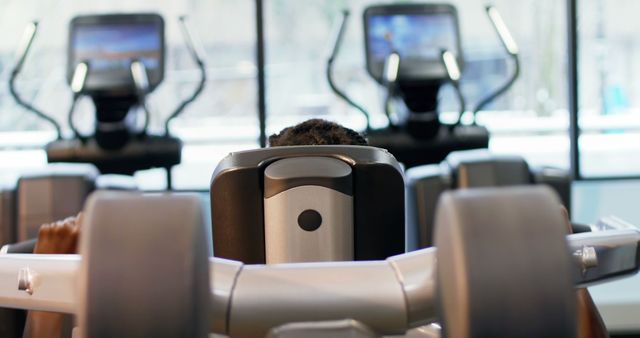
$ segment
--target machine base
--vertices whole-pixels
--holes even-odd
[[[488,148],[489,140],[489,132],[485,127],[477,126],[460,126],[451,131],[448,126],[442,126],[437,136],[430,140],[422,140],[414,138],[407,132],[403,130],[392,130],[388,129],[371,131],[367,136],[370,145],[376,147],[387,149],[400,162],[404,164],[406,168],[414,167],[419,165],[439,163],[445,159],[449,153],[455,151]]]
[[[51,142],[46,147],[48,163],[60,162],[75,163],[90,163],[95,165],[102,174],[119,174],[130,175],[139,170],[154,168],[169,168],[180,163],[181,159],[182,142],[178,138],[148,135],[140,139],[131,140],[126,146],[116,151],[108,151],[100,148],[94,139],[90,139],[84,144],[78,140],[59,140]]]

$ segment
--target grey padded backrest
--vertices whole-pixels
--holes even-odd
[[[469,151],[452,152],[441,164],[420,166],[408,169],[406,173],[406,193],[407,207],[406,211],[407,227],[407,249],[412,250],[432,246],[433,242],[433,223],[436,207],[440,194],[446,190],[453,189],[540,184],[547,184],[558,194],[565,207],[570,211],[571,201],[571,176],[565,171],[553,168],[531,168],[522,157],[505,155],[495,155],[486,150],[473,150]]]
[[[10,243],[14,243],[16,239],[15,212],[15,182],[12,184],[0,185],[0,245],[4,245]],[[24,323],[21,315],[19,311],[11,309],[0,309],[0,337],[18,337],[22,329]]]
[[[15,207],[16,203],[15,198],[15,186],[10,184],[0,186],[0,245],[3,245],[16,242],[16,228],[15,224],[16,212]]]
[[[51,164],[44,168],[21,177],[18,182],[17,189],[17,227],[18,241],[23,241],[36,237],[41,224],[60,220],[75,215],[82,210],[85,199],[95,189],[95,181],[99,174],[95,166],[88,164]]]
[[[507,186],[527,184],[531,184],[531,176],[528,165],[523,158],[515,156],[503,156],[493,155],[484,150],[475,150],[477,151],[455,152],[449,155],[445,161],[451,171],[454,180],[455,188],[467,188],[486,187]]]
[[[571,186],[572,180],[570,174],[565,170],[549,167],[532,167],[531,169],[533,182],[536,184],[545,184],[553,188],[553,189],[559,196],[563,204],[569,212],[571,216]]]

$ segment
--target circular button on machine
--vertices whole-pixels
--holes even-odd
[[[303,230],[311,232],[317,230],[321,226],[322,222],[322,217],[320,213],[315,210],[309,209],[302,212],[298,217],[298,224]]]

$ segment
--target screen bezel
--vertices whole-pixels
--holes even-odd
[[[389,5],[377,5],[369,7],[363,13],[366,67],[369,74],[379,83],[383,83],[383,76],[384,62],[375,61],[370,52],[369,34],[370,30],[369,25],[369,17],[374,16],[407,15],[424,15],[445,14],[449,15],[453,18],[457,49],[457,57],[461,70],[463,66],[463,60],[458,16],[455,6],[448,4],[391,4]],[[442,62],[438,61],[410,62],[401,63],[399,76],[399,80],[422,81],[434,81],[447,79],[447,74]]]
[[[133,24],[155,24],[159,26],[160,42],[160,57],[158,69],[152,70],[148,70],[149,86],[149,91],[153,90],[163,81],[165,70],[166,47],[165,36],[165,24],[163,18],[159,14],[151,13],[138,13],[134,14],[113,14],[91,15],[84,15],[75,17],[71,20],[68,39],[67,54],[67,81],[71,85],[75,64],[74,56],[73,39],[78,28],[82,26],[102,25]],[[85,93],[92,94],[116,94],[129,95],[134,88],[134,83],[122,83],[119,85],[109,85],[96,83],[93,80],[93,84],[88,83],[84,90]],[[91,78],[91,70],[89,68],[88,77]]]

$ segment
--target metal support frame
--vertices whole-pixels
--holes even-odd
[[[566,8],[567,14],[567,28],[568,64],[568,94],[569,126],[570,148],[570,169],[574,180],[578,180],[582,179],[580,157],[579,141],[580,133],[579,120],[578,116],[579,112],[578,61],[578,29],[577,4],[578,0],[567,0]]]
[[[259,139],[260,147],[265,148],[267,143],[266,128],[266,90],[265,57],[264,17],[264,0],[256,0],[256,51],[257,75],[257,92],[258,114],[260,134]]]

